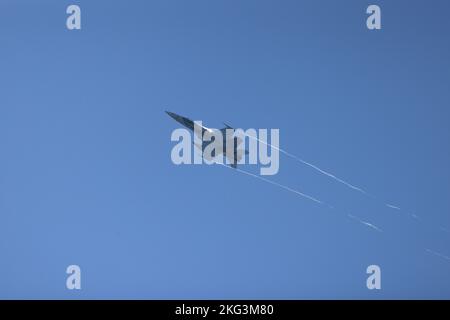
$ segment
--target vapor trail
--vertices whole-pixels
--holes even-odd
[[[398,210],[402,210],[398,207],[390,204],[386,204],[386,206],[392,209]]]
[[[273,181],[257,175],[244,170],[242,170],[238,168],[233,169],[239,172],[253,177],[261,180],[268,183],[279,187],[296,194],[319,204],[324,204],[322,201],[296,190],[289,187]],[[219,162],[214,163],[219,164],[225,167],[232,169],[232,168],[224,164]]]
[[[261,180],[270,184],[274,185],[291,192],[296,194],[302,197],[322,205],[326,205],[324,202],[313,197],[291,188],[268,179],[262,177],[257,175],[238,168],[233,168],[237,171],[241,173]],[[363,220],[351,214],[346,215],[352,219],[378,232],[383,232],[383,230],[375,225],[369,222]],[[425,250],[428,252],[447,261],[450,261],[450,257],[438,252],[428,249]],[[219,162],[214,162],[228,168],[234,169],[230,167],[224,164]],[[444,231],[448,232],[448,230],[441,228]],[[393,206],[393,209],[397,209],[397,207]],[[333,209],[329,204],[328,206]],[[416,217],[416,215],[412,215]]]
[[[256,137],[252,136],[246,134],[246,136],[254,139],[270,147],[275,149],[291,158],[296,160],[303,164],[308,166],[312,168],[320,173],[329,177],[340,183],[345,185],[350,188],[357,191],[369,196],[374,197],[367,192],[361,188],[354,185],[322,169],[317,166],[302,159],[297,156],[282,149],[265,142],[260,139]]]
[[[348,214],[348,218],[349,217],[354,220],[358,222],[375,230],[379,232],[383,232],[380,228],[374,225],[373,224],[363,220],[357,217],[350,214]]]
[[[235,170],[246,175],[248,175],[261,180],[268,183],[279,187],[303,197],[319,204],[325,205],[325,203],[324,202],[313,197],[296,190],[268,179],[238,168],[234,168],[234,171]],[[380,228],[366,221],[364,221],[355,216],[348,214],[348,218],[349,217],[364,225],[369,227],[379,232],[383,232]],[[215,162],[215,163],[231,169],[231,167],[219,162]],[[328,207],[332,208],[334,207],[330,206]]]
[[[281,188],[305,198],[314,202],[322,205],[326,205],[324,202],[313,197],[291,188],[268,179],[262,177],[244,170],[237,168],[233,168],[238,172],[258,179]],[[351,214],[346,215],[352,219],[378,232],[383,232],[382,229],[369,222],[363,220]],[[450,257],[435,251],[428,249],[426,249],[427,252],[450,262]],[[219,164],[227,168],[234,169],[220,162],[216,162],[214,163]],[[327,205],[331,208],[334,207]]]
[[[311,163],[306,161],[295,155],[291,153],[264,141],[256,137],[246,134],[246,136],[260,142],[265,145],[272,148],[301,163],[312,168],[318,172],[342,184],[371,198],[375,199],[377,198],[360,187],[354,185],[340,178],[333,174],[326,171]],[[401,210],[401,208],[392,204],[384,203],[388,207],[395,210]]]
[[[244,135],[255,140],[269,147],[274,149],[299,162],[336,181],[346,186],[351,189],[361,193],[373,199],[378,199],[374,195],[369,193],[360,187],[354,185],[340,178],[333,174],[326,171],[311,163],[306,161],[299,157],[287,151],[273,145],[262,140],[257,137],[250,135],[246,134]],[[280,185],[277,183],[272,181],[239,169],[237,170],[245,174],[251,175],[255,177],[271,184],[276,185],[291,192],[293,192],[319,203],[324,204],[323,202],[314,198],[297,191],[286,186]],[[387,207],[391,209],[403,212],[403,211],[400,207],[381,201]],[[358,221],[376,230],[381,231],[381,229],[371,224],[364,221]],[[418,216],[414,214],[409,214],[412,218],[418,221],[420,220]],[[440,228],[441,231],[449,233],[449,231],[444,228]],[[333,209],[332,205],[326,205],[330,208]]]
[[[447,256],[438,252],[428,249],[426,249],[426,251],[434,255],[444,259],[448,261],[450,261],[450,257]]]

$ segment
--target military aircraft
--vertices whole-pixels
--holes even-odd
[[[202,150],[202,155],[208,160],[212,160],[218,156],[224,155],[229,159],[231,167],[236,168],[238,163],[242,158],[244,154],[248,154],[249,152],[239,147],[242,143],[243,139],[237,136],[227,134],[227,129],[231,129],[234,134],[234,128],[224,123],[225,127],[221,129],[217,129],[208,128],[202,125],[201,128],[201,134],[195,130],[194,121],[186,117],[184,117],[169,111],[166,111],[167,114],[179,123],[185,127],[192,131],[201,139],[203,145],[193,144],[198,148]],[[223,149],[218,151],[215,155],[215,149],[212,153],[212,158],[207,158],[203,152],[208,145],[214,141],[204,141],[203,136],[205,132],[212,133],[217,130],[222,134],[223,139],[222,143]],[[233,152],[230,154],[227,153],[227,145],[231,145],[229,144],[233,144]]]

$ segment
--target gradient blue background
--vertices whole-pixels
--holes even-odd
[[[342,298],[450,298],[450,262],[424,251],[428,248],[450,256],[449,233],[439,229],[450,227],[450,125],[450,72],[449,1],[275,1],[200,0],[184,1],[0,1],[0,298]],[[281,147],[375,194],[379,200],[370,199],[282,155],[279,174],[269,178],[312,195],[337,207],[333,211],[256,179],[219,166],[174,166],[170,159],[170,133],[179,126],[163,112],[167,109],[203,122],[210,127],[221,127],[223,121],[242,128],[280,128]],[[366,27],[366,7],[374,2],[382,7],[382,31],[369,31]],[[66,30],[66,7],[72,3],[82,6],[82,31]],[[76,264],[82,268],[82,291],[70,291],[65,288],[67,265]],[[366,289],[366,267],[374,263],[382,268],[382,291]],[[385,232],[379,233],[347,217],[348,212],[380,227]],[[403,207],[401,213],[383,206],[384,201]],[[246,171],[257,172],[255,167],[243,166]],[[422,220],[411,219],[412,212]]]

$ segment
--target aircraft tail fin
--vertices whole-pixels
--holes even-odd
[[[224,130],[225,129],[235,129],[226,123],[223,123],[225,126]]]

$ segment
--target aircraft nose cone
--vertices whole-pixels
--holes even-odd
[[[169,111],[165,111],[168,115],[178,122],[184,125],[186,124],[184,123],[186,119],[186,118],[183,117],[175,113]]]
[[[169,111],[165,111],[169,116],[174,117],[175,117],[175,114]]]
[[[174,113],[169,111],[165,111],[168,115],[174,119],[179,122],[181,117],[178,115]]]

